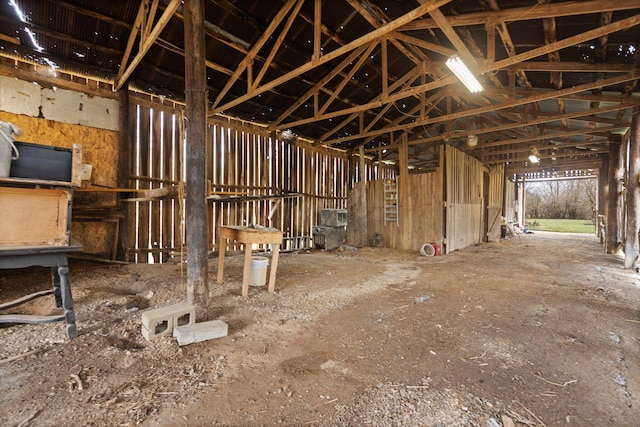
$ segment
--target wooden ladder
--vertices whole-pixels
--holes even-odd
[[[392,223],[398,225],[398,208],[397,204],[398,200],[397,195],[397,185],[395,180],[389,180],[384,180],[384,225]]]

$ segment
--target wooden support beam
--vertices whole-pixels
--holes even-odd
[[[451,49],[445,46],[442,46],[438,44],[425,41],[419,38],[408,35],[398,31],[392,32],[392,37],[397,40],[406,42],[410,44],[424,49],[430,51],[441,54],[446,56],[450,56],[454,55],[457,51],[455,49]]]
[[[626,203],[626,229],[624,250],[625,256],[624,265],[625,269],[634,269],[640,252],[639,244],[640,220],[640,108],[635,108],[633,112],[632,124],[630,134],[628,153],[629,164],[628,166],[626,188],[627,186]]]
[[[486,57],[487,61],[491,62],[495,62],[495,46],[496,48],[495,41],[496,43],[495,36],[495,22],[493,20],[485,24],[485,28],[487,35],[487,52]]]
[[[271,48],[269,54],[265,60],[263,65],[260,71],[250,86],[249,92],[253,91],[260,83],[265,74],[271,65],[274,58],[298,14],[305,0],[298,0],[298,2],[290,14],[283,28],[279,32],[278,36],[274,44]],[[253,59],[252,57],[252,62],[248,66],[248,71],[252,69]],[[315,32],[318,39],[319,39],[320,29]]]
[[[312,61],[317,61],[322,54],[322,43],[321,39],[322,33],[322,21],[321,17],[322,9],[322,0],[315,0],[314,7],[314,51]],[[300,2],[300,6],[303,4]],[[291,14],[296,15],[297,13]]]
[[[409,165],[408,160],[409,156],[408,149],[408,139],[406,134],[402,134],[398,158],[398,179],[397,183],[398,189],[397,201],[398,207],[398,216],[399,234],[401,237],[398,247],[402,249],[408,249],[411,241],[411,220],[410,197],[409,174]]]
[[[118,152],[116,185],[121,188],[129,188],[129,174],[131,170],[130,160],[131,158],[131,144],[129,138],[130,133],[129,114],[129,89],[126,84],[118,92],[119,97],[118,120]],[[129,217],[129,203],[120,203],[120,196],[118,195],[118,203],[123,215],[118,221],[117,234],[113,238],[117,240],[114,245],[116,249],[113,255],[117,261],[121,261],[128,262],[129,236],[129,229],[128,225]]]
[[[564,39],[553,44],[530,50],[509,58],[490,64],[484,64],[479,71],[485,73],[500,69],[505,68],[520,62],[535,58],[555,50],[559,50],[597,37],[637,25],[640,21],[640,15],[634,15],[611,24]],[[362,105],[328,113],[288,123],[284,127],[293,127],[318,121],[325,120],[356,112],[380,107],[384,103],[379,99]],[[401,99],[448,85],[457,81],[456,76],[450,76],[426,84],[415,86],[389,96],[388,102],[395,102]],[[544,99],[555,98],[570,93],[577,93],[574,87],[552,92],[558,96],[548,96]],[[345,137],[342,142],[369,136],[359,134]],[[621,83],[637,79],[636,75],[630,74],[617,83]],[[597,83],[590,86],[582,85],[583,90],[590,90],[598,86]],[[400,129],[383,129],[379,133],[385,133],[391,130],[402,130]],[[531,97],[529,102],[536,102],[542,100]],[[421,121],[415,121],[416,126],[422,125]],[[472,114],[476,114],[476,110],[472,110]],[[603,81],[613,81],[611,78]],[[460,114],[466,115],[468,111]],[[323,56],[325,60],[328,55]]]
[[[382,69],[381,78],[382,91],[381,98],[384,102],[389,95],[388,80],[388,50],[387,45],[388,41],[384,38],[381,42],[381,65]]]
[[[213,106],[210,112],[211,116],[240,104],[262,93],[266,92],[315,68],[331,61],[355,49],[378,39],[404,25],[431,11],[432,10],[448,3],[453,0],[430,0],[398,18],[380,27],[337,49],[325,54],[317,61],[313,62],[309,62],[257,88],[253,93],[240,96],[233,100],[223,105]]]
[[[612,1],[592,0],[590,1],[569,1],[560,3],[542,4],[537,4],[533,7],[528,6],[497,11],[470,13],[462,15],[447,17],[448,22],[452,26],[484,25],[489,20],[515,22],[523,20],[531,20],[565,16],[599,13],[607,11],[613,11],[637,9],[638,5],[637,0],[620,0]],[[400,31],[439,28],[438,24],[432,19],[425,18],[407,24],[401,27]]]
[[[234,73],[227,81],[214,102],[212,108],[215,108],[222,100],[229,90],[236,82],[245,70],[246,68],[250,66],[253,60],[260,50],[269,39],[293,6],[297,0],[287,0],[287,1],[272,20],[266,30],[254,44],[251,49],[247,54],[243,61],[239,64]]]
[[[489,133],[495,133],[524,126],[526,125],[530,126],[547,123],[553,121],[568,119],[575,119],[592,114],[596,114],[625,109],[638,104],[623,105],[617,105],[582,111],[566,113],[553,116],[540,117],[536,119],[530,120],[527,123],[517,122],[498,125],[491,127],[477,129],[473,132],[478,135]],[[459,137],[467,133],[458,134],[454,133],[444,133],[434,137],[413,139],[409,143],[410,145],[436,142],[441,141],[447,138],[452,138]],[[398,144],[393,143],[384,147],[385,149],[390,150],[398,149]],[[368,153],[376,151],[377,148],[366,149]]]
[[[420,120],[407,124],[398,125],[391,127],[371,131],[361,134],[347,136],[324,142],[328,144],[345,142],[351,140],[383,134],[390,131],[403,131],[416,126],[422,126],[428,124],[446,122],[464,117],[477,115],[492,111],[497,111],[502,109],[560,97],[571,94],[589,90],[601,86],[605,87],[610,85],[627,82],[638,78],[635,74],[629,74],[610,78],[602,81],[587,83],[583,85],[567,88],[557,91],[551,91],[524,98],[505,101],[500,104],[484,106],[448,114],[437,117]],[[332,116],[332,114],[328,114],[327,116]]]
[[[610,254],[616,254],[621,248],[620,229],[621,225],[618,220],[620,216],[620,200],[622,172],[623,166],[621,156],[621,147],[619,143],[610,143],[608,156],[609,158],[609,198],[608,203],[607,232],[605,244],[605,253]]]
[[[171,3],[165,9],[163,13],[153,27],[151,31],[144,33],[141,32],[141,26],[146,22],[149,26],[153,21],[156,16],[148,16],[146,21],[144,20],[147,1],[142,3],[132,31],[130,35],[125,53],[121,62],[120,68],[114,82],[115,91],[122,87],[154,43],[181,3],[181,0],[171,0]],[[128,65],[127,64],[133,45],[138,35],[140,32],[140,47],[138,52]]]
[[[459,36],[446,18],[439,9],[433,9],[429,13],[440,29],[454,46],[458,53],[469,69],[473,72],[477,71],[477,63],[476,59]]]
[[[207,211],[206,152],[206,101],[206,80],[205,49],[206,45],[204,29],[205,0],[190,0],[185,3],[184,11],[185,23],[184,32],[185,50],[191,54],[185,56],[186,92],[186,167],[189,171],[187,176],[186,219],[187,262],[187,299],[188,303],[207,304],[209,296],[208,285],[208,245],[207,241],[208,231]]]

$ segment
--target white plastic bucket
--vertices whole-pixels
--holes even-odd
[[[249,281],[249,286],[263,286],[266,284],[267,270],[269,263],[269,258],[256,256],[251,258],[250,270]]]
[[[9,177],[12,160],[17,160],[19,156],[18,150],[17,149],[13,142],[14,141],[13,134],[15,133],[19,135],[21,132],[19,128],[12,124],[7,122],[0,122],[0,177],[3,178]],[[15,157],[13,154],[15,151]]]

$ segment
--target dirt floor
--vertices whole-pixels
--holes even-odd
[[[444,256],[424,257],[418,253],[372,248],[304,251],[281,254],[275,295],[267,292],[266,287],[251,287],[249,298],[241,297],[242,254],[228,256],[223,286],[216,286],[217,258],[210,259],[211,307],[197,309],[198,321],[221,319],[229,325],[228,337],[179,347],[169,334],[148,342],[141,335],[141,313],[149,309],[185,300],[186,284],[179,265],[109,265],[71,261],[70,273],[80,336],[69,342],[62,323],[0,327],[0,426],[117,426],[121,425],[338,426],[638,426],[640,399],[640,273],[623,269],[621,258],[604,254],[594,235],[535,233],[496,243],[483,244]],[[0,302],[50,287],[46,268],[0,271]],[[13,309],[24,314],[59,314],[50,295]]]

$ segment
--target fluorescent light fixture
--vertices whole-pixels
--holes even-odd
[[[471,93],[481,92],[483,88],[479,81],[475,77],[467,67],[457,55],[453,55],[447,60],[445,64],[467,88]]]

